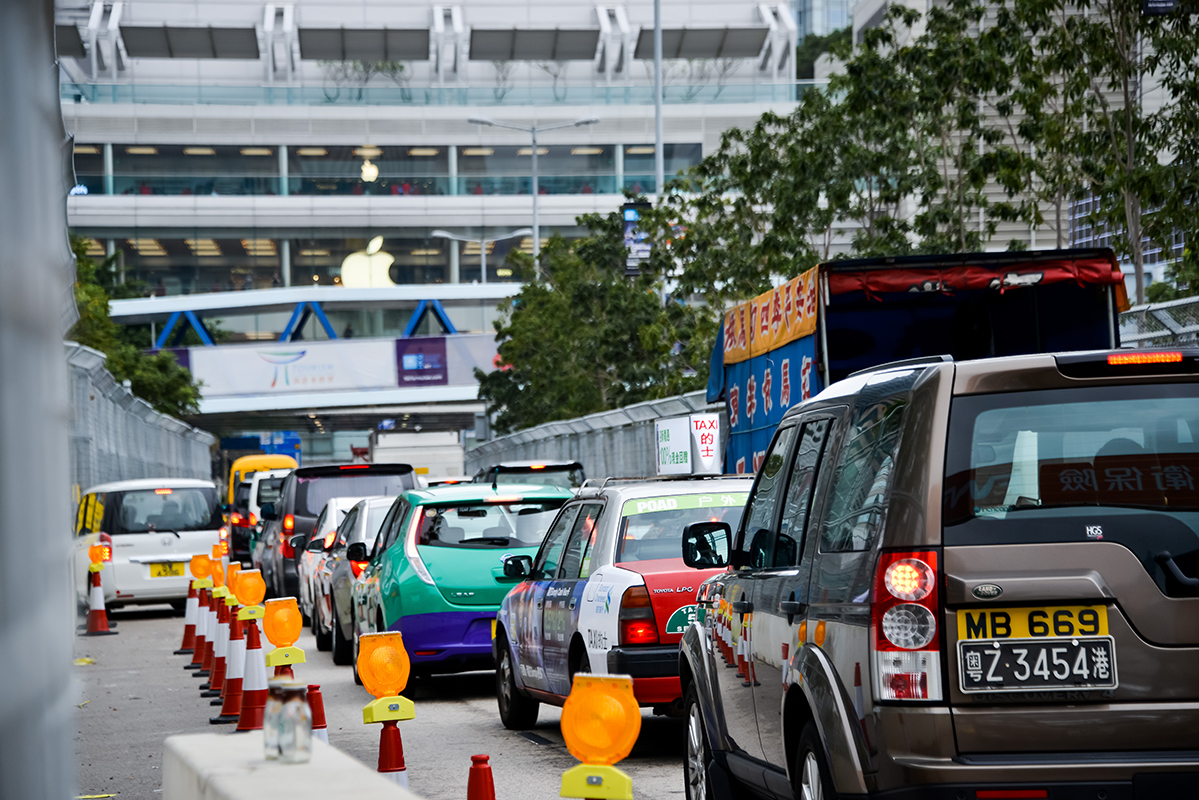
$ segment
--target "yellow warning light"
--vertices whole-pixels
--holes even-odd
[[[238,579],[234,588],[239,602],[244,606],[257,606],[264,598],[266,588],[260,570],[247,570],[239,573]]]
[[[209,558],[205,554],[196,555],[191,558],[189,567],[192,574],[196,579],[201,580],[208,577],[210,568]]]
[[[577,674],[561,714],[561,730],[569,751],[573,756],[588,765],[611,765],[627,757],[637,739],[641,725],[641,714],[633,690],[632,679],[626,676],[597,676]]]
[[[212,546],[212,552],[211,559],[218,562],[222,561],[223,554],[222,547],[219,543]]]
[[[302,630],[303,622],[296,597],[287,597],[267,601],[263,621],[263,629],[269,641],[277,647],[288,647],[294,644],[298,639]]]
[[[214,587],[219,588],[225,586],[225,572],[222,563],[218,560],[214,560],[209,562],[211,569],[210,574]]]
[[[226,568],[225,583],[234,595],[236,594],[236,583],[238,574],[241,568],[241,564],[237,562],[233,562]]]
[[[406,686],[410,673],[410,660],[403,643],[402,635],[398,632],[384,632],[362,635],[359,640],[359,653],[357,663],[358,674],[368,692],[377,698],[388,697],[398,695]]]

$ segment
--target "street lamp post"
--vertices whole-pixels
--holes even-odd
[[[599,122],[599,118],[582,118],[571,122],[545,126],[520,126],[484,118],[468,118],[468,122],[474,124],[511,129],[531,134],[532,144],[531,154],[532,186],[532,218],[533,256],[535,265],[539,265],[540,243],[538,165],[538,133],[561,129],[591,125]]]
[[[452,233],[444,230],[435,230],[430,234],[434,238],[441,238],[470,243],[478,243],[480,247],[481,275],[481,284],[487,284],[486,257],[486,248],[488,244],[502,240],[534,234],[534,231],[528,228],[523,228],[493,237],[482,237],[477,239]]]

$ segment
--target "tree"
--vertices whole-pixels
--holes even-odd
[[[622,216],[617,212],[606,216],[590,215],[578,219],[591,235],[572,243],[554,236],[542,250],[539,270],[525,253],[511,254],[510,263],[521,270],[526,282],[495,325],[498,343],[498,368],[488,374],[476,369],[480,397],[495,416],[495,429],[502,433],[550,421],[574,417],[702,387],[706,381],[707,361],[716,326],[703,327],[696,310],[677,302],[661,303],[661,286],[648,276],[626,277]]]
[[[796,77],[800,80],[810,80],[814,78],[815,63],[821,55],[831,51],[838,46],[844,47],[852,45],[852,27],[846,27],[831,32],[827,35],[807,34],[796,48]]]
[[[117,325],[110,317],[109,303],[113,295],[134,296],[135,289],[117,282],[113,267],[117,255],[110,256],[98,264],[87,255],[88,238],[72,236],[71,245],[76,257],[76,280],[74,291],[79,317],[69,334],[73,340],[106,354],[106,367],[118,381],[130,380],[133,393],[150,403],[157,411],[174,417],[197,413],[201,387],[193,378],[190,372],[179,365],[170,352],[145,353],[138,341],[140,332]]]

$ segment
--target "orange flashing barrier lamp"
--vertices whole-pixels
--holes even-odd
[[[238,614],[238,620],[254,620],[263,618],[265,610],[260,604],[265,596],[265,583],[259,570],[247,570],[239,572],[234,587],[235,594],[239,602],[243,607]]]
[[[633,800],[631,777],[613,765],[628,755],[636,741],[641,727],[640,709],[634,696],[632,680],[629,676],[598,676],[580,673],[575,675],[571,691],[562,710],[561,730],[569,752],[583,763],[566,771],[562,777],[560,797],[596,800]]]
[[[398,695],[406,686],[410,673],[410,660],[399,632],[364,634],[359,638],[358,672],[364,686],[377,699],[363,708],[363,724],[383,723],[380,741],[378,772],[404,788],[408,788],[408,777],[403,755],[402,739],[397,725],[398,721],[415,718],[415,707],[411,700]]]
[[[263,629],[266,636],[276,649],[267,654],[265,660],[266,666],[275,668],[275,676],[289,676],[294,678],[291,668],[292,664],[305,663],[306,659],[304,651],[294,645],[301,633],[303,622],[296,597],[288,597],[267,601],[263,621]]]
[[[241,689],[241,706],[238,713],[237,731],[261,730],[263,725],[264,711],[268,690],[266,671],[257,620],[264,618],[264,608],[260,605],[265,595],[265,583],[259,570],[240,571],[234,587],[238,601],[244,606],[238,613],[238,621],[250,621],[245,627],[245,654],[243,660],[243,677]]]
[[[201,668],[206,647],[210,606],[209,597],[209,590],[214,587],[212,580],[209,576],[211,565],[208,555],[200,554],[192,557],[189,564],[190,570],[195,577],[193,583],[198,593],[196,623],[194,639],[193,659],[183,668],[197,671]]]
[[[101,576],[105,561],[111,561],[111,545],[101,543],[91,545],[88,550],[89,562],[89,608],[85,635],[113,635],[118,633],[110,629],[105,608]]]

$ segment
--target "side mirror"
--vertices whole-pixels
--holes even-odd
[[[260,508],[260,516],[265,520],[273,521],[278,519],[278,516],[276,512],[276,508],[274,503],[264,503]]]
[[[293,550],[301,549],[305,549],[307,545],[304,534],[295,534],[287,541]]]
[[[324,550],[324,542],[323,538],[315,538],[315,537],[309,541],[307,545],[306,550],[310,552],[319,552]]]
[[[731,526],[725,522],[706,521],[690,524],[683,529],[682,556],[686,566],[697,569],[709,569],[729,566],[729,543],[731,539]]]
[[[533,561],[531,557],[527,555],[516,555],[506,558],[503,562],[503,569],[505,577],[512,578],[521,579],[529,577],[532,573],[533,569]]]
[[[348,545],[346,553],[347,558],[352,561],[364,562],[369,560],[369,551],[365,542],[355,542]]]

